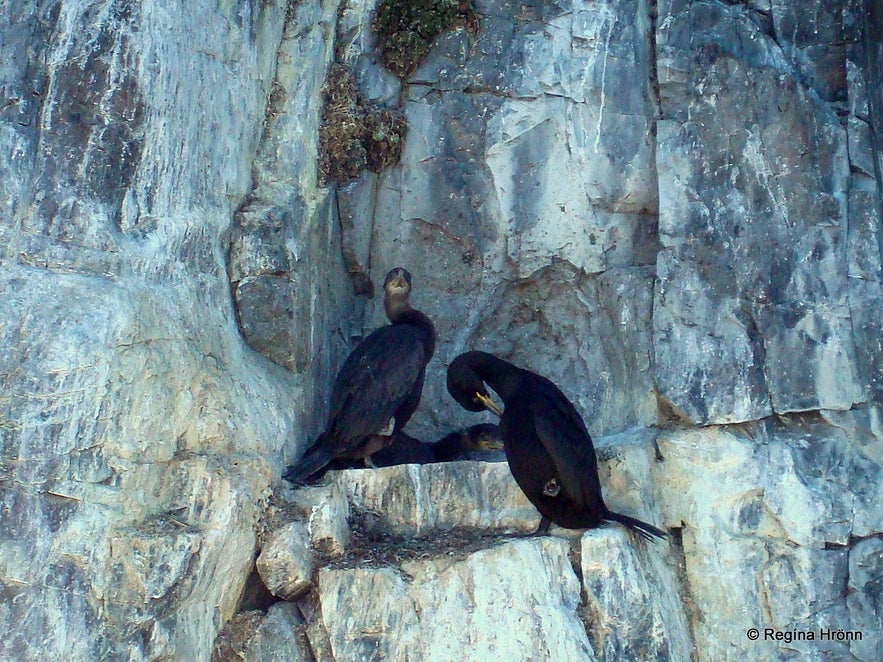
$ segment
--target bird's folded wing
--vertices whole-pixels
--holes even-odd
[[[540,441],[553,460],[561,484],[565,492],[577,503],[588,504],[593,502],[600,489],[596,459],[590,436],[577,412],[568,402],[560,403],[550,398],[539,397],[533,399],[530,405],[536,433]]]

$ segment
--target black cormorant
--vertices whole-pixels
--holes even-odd
[[[489,353],[473,351],[458,356],[447,369],[447,390],[461,406],[470,411],[490,410],[501,417],[499,425],[510,470],[519,486],[543,517],[538,532],[547,530],[550,521],[566,528],[594,528],[606,521],[619,522],[647,539],[667,536],[660,529],[637,519],[610,511],[603,501],[596,457],[591,438],[582,419],[573,405],[551,381],[531,371],[519,368]],[[503,411],[491,400],[485,384],[489,386],[502,398],[505,407]]]
[[[389,446],[372,455],[371,462],[378,467],[406,464],[423,464],[445,462],[468,458],[472,453],[501,450],[503,446],[498,426],[491,424],[478,424],[465,429],[453,432],[435,442],[427,443],[403,433],[396,436]]]
[[[299,483],[318,472],[336,458],[364,459],[392,441],[392,437],[380,434],[394,418],[393,435],[399,434],[418,406],[422,390],[426,366],[434,352],[436,339],[434,327],[426,315],[410,306],[411,274],[403,268],[395,268],[387,274],[384,284],[384,306],[390,324],[372,332],[351,352],[337,374],[332,390],[329,417],[324,431],[297,465],[289,466],[283,478],[293,483]]]

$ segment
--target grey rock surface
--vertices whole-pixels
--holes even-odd
[[[345,493],[336,483],[325,486],[319,486],[300,489],[293,496],[293,502],[297,508],[306,513],[306,519],[310,543],[315,547],[336,555],[344,553],[349,542],[350,531],[348,521],[350,517],[350,505]]]
[[[399,167],[381,174],[375,206],[365,214],[373,220],[371,256],[373,264],[413,264],[416,298],[437,325],[440,342],[429,371],[423,406],[412,424],[418,433],[451,421],[461,425],[468,419],[444,394],[443,368],[456,355],[470,347],[490,350],[516,362],[525,360],[558,383],[580,385],[568,394],[589,410],[591,432],[615,431],[656,422],[650,351],[652,276],[645,268],[655,262],[657,194],[652,134],[653,97],[650,84],[649,19],[636,21],[638,2],[564,3],[517,6],[506,3],[477,2],[483,29],[473,38],[462,28],[441,37],[427,60],[413,75],[402,102],[412,130]],[[380,310],[371,305],[365,318],[373,325],[381,324]],[[568,351],[544,350],[551,340]]]
[[[301,522],[293,521],[268,534],[255,563],[256,568],[264,584],[272,595],[285,599],[295,598],[308,589],[313,571],[313,558],[309,545],[311,541],[306,528]]]
[[[453,463],[461,469],[453,474],[446,463],[387,467],[374,470],[352,470],[341,472],[336,479],[340,489],[347,495],[351,511],[372,514],[371,527],[403,536],[421,536],[432,531],[466,527],[480,529],[501,529],[526,532],[535,530],[539,522],[539,515],[514,482],[506,464],[464,461]],[[470,508],[463,508],[464,503],[470,504]]]
[[[579,602],[579,582],[570,565],[566,541],[549,538],[507,542],[472,554],[461,560],[410,561],[403,569],[407,576],[392,568],[329,569],[320,571],[318,582],[324,623],[329,632],[335,659],[434,660],[505,658],[515,660],[548,659],[595,660],[577,609]],[[352,596],[372,596],[359,609],[353,609]],[[536,571],[528,574],[525,567]]]
[[[690,421],[702,424],[754,420],[770,414],[824,408],[845,410],[869,397],[861,378],[852,327],[845,246],[849,244],[849,161],[846,132],[834,111],[788,67],[779,44],[759,27],[745,7],[673,2],[661,12],[659,83],[662,102],[657,167],[660,174],[660,233],[663,246],[654,320],[659,391]]]
[[[0,10],[3,192],[0,196],[0,365],[0,629],[0,657],[10,660],[208,658],[218,629],[232,616],[253,561],[261,504],[291,448],[286,444],[298,424],[294,404],[310,389],[245,345],[235,324],[222,237],[249,191],[286,14],[284,2],[212,5],[185,2],[170,13],[162,3],[70,2],[4,4]]]
[[[676,578],[675,570],[670,563],[673,557],[660,556],[658,547],[635,546],[624,529],[605,527],[586,532],[581,539],[580,559],[583,585],[586,592],[587,627],[599,658],[605,660],[637,659],[674,660],[690,659],[692,651],[690,632]]]
[[[880,440],[850,438],[846,431],[809,419],[781,428],[762,425],[743,430],[709,429],[661,433],[657,442],[662,461],[654,466],[658,503],[666,525],[675,529],[682,542],[686,588],[695,612],[692,622],[695,645],[701,659],[715,660],[728,655],[774,660],[786,643],[761,639],[753,643],[744,635],[751,628],[784,632],[814,632],[815,640],[787,643],[812,659],[822,657],[871,659],[855,652],[878,644],[879,631],[867,626],[880,613],[876,607],[848,610],[857,600],[850,588],[850,565],[866,558],[868,541],[877,540],[883,519],[874,504],[881,498]],[[863,633],[860,646],[851,641],[822,641],[821,628]],[[879,595],[879,590],[858,579],[864,596]]]
[[[880,569],[883,565],[883,540],[878,537],[863,539],[853,546],[849,554],[847,607],[853,623],[863,632],[870,632],[871,636],[850,643],[849,647],[852,655],[861,660],[869,660],[874,658],[881,644],[881,637],[879,633],[883,630],[883,620],[879,607],[879,597],[881,593],[881,580]]]
[[[876,660],[880,649],[883,428],[883,166],[883,14],[876,0],[750,0],[570,0],[514,3],[474,0],[475,24],[458,24],[437,38],[428,56],[405,82],[381,68],[370,21],[378,0],[192,2],[24,0],[0,5],[0,617],[1,659],[207,660],[222,649],[234,659],[448,659],[446,650],[518,659],[837,659]],[[572,399],[596,439],[605,496],[611,508],[671,529],[670,543],[643,547],[616,527],[526,539],[539,518],[500,463],[351,470],[281,498],[286,518],[271,517],[281,469],[300,456],[324,425],[332,379],[356,340],[386,321],[374,290],[388,269],[400,264],[414,274],[414,304],[433,318],[440,336],[421,404],[407,431],[426,440],[482,420],[458,408],[444,390],[444,368],[462,350],[483,349],[548,376]],[[339,188],[320,185],[317,167],[322,81],[333,62],[350,66],[366,99],[403,112],[410,125],[400,163]],[[297,543],[316,560],[306,594],[259,612],[236,613],[268,520],[299,531]],[[816,633],[813,640],[748,640],[751,628]],[[821,630],[863,635],[821,640]]]

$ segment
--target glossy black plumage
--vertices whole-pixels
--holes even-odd
[[[453,432],[435,442],[427,443],[405,434],[397,434],[392,444],[371,456],[372,463],[378,467],[390,466],[402,464],[422,464],[446,462],[462,459],[469,459],[471,454],[502,449],[503,445],[501,440],[498,426],[491,424],[478,424],[465,429]]]
[[[379,434],[394,417],[393,435],[400,433],[418,406],[421,396],[426,366],[435,349],[435,330],[427,316],[409,306],[410,273],[398,267],[387,274],[384,285],[384,304],[390,324],[371,333],[352,351],[337,374],[332,390],[330,411],[325,429],[299,463],[288,468],[283,478],[296,484],[315,474],[336,458],[365,458],[392,441],[392,437]]]
[[[603,500],[595,453],[590,436],[580,415],[572,404],[550,380],[484,352],[468,352],[457,357],[449,367],[447,375],[448,391],[461,406],[470,411],[493,410],[486,385],[490,386],[502,399],[505,407],[499,424],[507,459],[513,476],[523,492],[545,518],[565,528],[594,528],[606,521],[619,522],[647,539],[666,537],[664,532],[644,522],[609,510]]]

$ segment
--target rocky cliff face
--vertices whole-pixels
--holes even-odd
[[[618,0],[513,3],[477,0],[432,40],[428,55],[390,73],[371,27],[376,0],[25,1],[0,4],[0,620],[2,659],[340,659],[839,659],[875,660],[881,647],[883,586],[883,319],[881,203],[883,112],[883,10],[875,0],[755,1]],[[444,393],[444,368],[463,349],[486,349],[552,378],[576,404],[596,438],[610,506],[672,530],[671,542],[642,546],[615,527],[530,539],[537,517],[500,462],[342,471],[321,486],[292,493],[278,478],[321,428],[333,375],[355,339],[384,321],[370,288],[397,264],[414,273],[414,302],[434,319],[441,339],[410,432],[428,440],[475,420]],[[367,107],[398,110],[408,122],[400,158],[334,187],[319,177],[323,84],[333,63],[348,68]],[[373,127],[381,144],[398,138]]]

